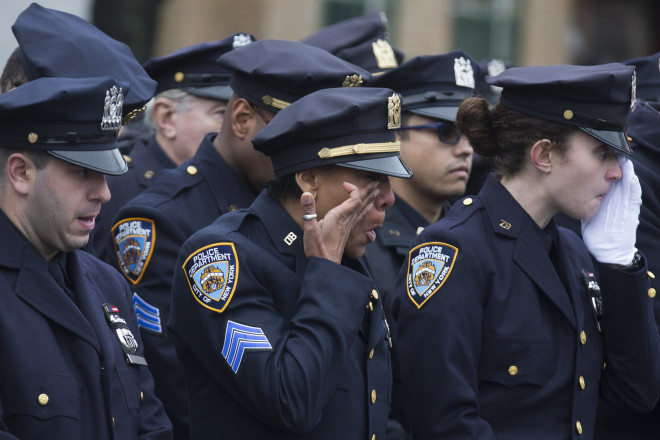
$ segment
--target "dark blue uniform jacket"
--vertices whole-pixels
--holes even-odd
[[[174,169],[162,171],[150,187],[121,208],[115,218],[113,230],[113,255],[108,259],[123,272],[133,286],[133,302],[138,318],[138,322],[145,344],[145,354],[153,372],[157,394],[163,402],[174,426],[175,437],[186,438],[188,429],[188,413],[184,379],[180,369],[173,344],[167,333],[166,324],[168,319],[174,269],[180,248],[188,237],[198,230],[210,224],[220,215],[234,209],[249,206],[255,195],[244,182],[224,161],[211,143],[216,134],[209,134],[205,138],[194,157]]]
[[[340,265],[321,258],[306,259],[303,248],[303,232],[277,201],[262,193],[249,209],[227,214],[189,239],[182,249],[175,274],[170,328],[177,341],[177,349],[189,385],[192,438],[279,439],[355,439],[384,438],[390,402],[390,358],[381,302],[373,281],[356,260]]]
[[[101,259],[105,258],[109,250],[111,229],[113,225],[112,221],[116,213],[121,207],[143,191],[153,182],[160,170],[174,168],[175,164],[163,151],[152,134],[147,134],[134,139],[135,144],[131,151],[130,156],[125,156],[128,167],[127,173],[117,176],[106,175],[106,180],[111,193],[111,200],[102,205],[99,215],[96,219],[96,224],[86,249],[91,253]]]
[[[106,321],[102,307],[106,303],[116,307],[137,341],[139,353],[142,345],[130,301],[130,293],[127,283],[115,270],[83,251],[74,251],[68,255],[71,279],[77,298],[77,306],[48,273],[46,261],[0,211],[0,299],[0,439],[92,439],[97,440],[172,439],[171,425],[160,402],[155,398],[152,378],[147,367],[127,364],[119,340]]]
[[[557,271],[532,220],[501,184],[488,179],[479,195],[458,201],[445,218],[424,230],[411,250],[412,264],[404,264],[394,299],[393,314],[397,322],[398,351],[408,411],[415,439],[593,439],[598,394],[615,404],[647,411],[657,402],[658,332],[653,320],[646,269],[630,273],[593,263],[582,241],[569,230],[558,228]],[[596,283],[601,286],[603,308],[599,332],[592,304]]]

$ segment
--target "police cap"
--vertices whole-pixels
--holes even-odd
[[[276,113],[298,99],[312,92],[325,88],[360,86],[371,78],[370,73],[321,49],[298,42],[271,39],[258,41],[231,51],[221,56],[218,61],[225,68],[232,71],[231,87],[240,96],[246,99],[251,103]]]
[[[302,98],[277,114],[272,121],[252,139],[255,149],[271,157],[275,175],[279,177],[315,167],[333,164],[388,175],[407,178],[413,175],[399,156],[400,144],[396,137],[395,128],[400,127],[400,96],[389,89],[379,88],[341,88],[320,90]]]
[[[637,88],[637,96],[656,105],[660,102],[660,52],[651,55],[627,60],[622,63],[636,68]]]
[[[630,138],[633,148],[640,145],[652,151],[660,152],[660,113],[647,102],[639,101],[636,110],[631,112],[628,121],[627,133]]]
[[[249,44],[255,40],[253,36],[245,33],[235,33],[221,40],[191,45],[164,56],[152,58],[143,65],[148,74],[158,82],[156,94],[171,89],[180,89],[198,97],[228,101],[233,93],[230,86],[231,71],[224,68],[216,61],[219,57],[235,48]]]
[[[496,76],[485,78],[489,84],[502,87],[500,102],[508,107],[523,113],[542,119],[576,126],[597,139],[626,154],[633,154],[625,133],[629,111],[635,102],[634,67],[616,63],[588,66],[557,65],[551,66],[516,67],[508,69]]]
[[[369,14],[342,21],[325,27],[305,38],[302,42],[325,50],[340,58],[357,65],[372,73],[379,73],[398,66],[404,59],[404,53],[391,45],[389,37],[388,22],[386,16],[382,11]]]
[[[87,21],[75,15],[43,7],[33,2],[29,7],[20,14],[12,28],[21,50],[21,63],[29,81],[42,77],[68,77],[75,78],[109,76],[131,84],[131,92],[124,103],[124,114],[140,109],[153,97],[157,82],[149,77],[128,46],[110,37]]]
[[[478,63],[462,50],[455,50],[442,55],[436,55],[418,56],[407,61],[400,66],[375,77],[370,85],[377,87],[385,87],[393,89],[403,97],[403,111],[409,112],[433,118],[449,121],[455,121],[458,108],[463,100],[474,95],[478,82],[485,84]]]
[[[117,134],[121,125],[122,103],[130,85],[108,77],[91,77],[89,78],[41,78],[27,83],[0,96],[0,147],[11,149],[48,151],[48,153],[65,161],[99,172],[115,175],[122,174],[127,168],[125,161],[117,148]]]

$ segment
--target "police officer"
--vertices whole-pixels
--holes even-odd
[[[660,71],[658,67],[660,59],[660,52],[649,56],[628,60],[623,63],[636,67],[637,96],[638,100],[637,108],[629,115],[627,131],[634,153],[631,158],[642,189],[642,203],[640,211],[640,222],[637,231],[637,245],[647,259],[651,286],[647,293],[652,299],[656,324],[660,329],[660,304],[655,294],[660,288],[660,279],[655,276],[660,273],[660,247],[657,242],[660,235],[660,201],[657,189],[660,188],[660,115],[657,110],[660,99]],[[657,405],[651,413],[644,413],[614,406],[601,399],[599,403],[596,426],[596,438],[600,440],[620,439],[633,440],[656,440],[660,435],[660,406]]]
[[[632,153],[624,133],[628,113],[635,100],[633,68],[619,64],[592,66],[540,66],[509,69],[486,81],[503,88],[500,103],[491,111],[483,98],[467,98],[457,113],[457,126],[479,153],[495,158],[500,179],[486,182],[479,195],[458,201],[443,219],[425,229],[412,247],[400,277],[393,306],[404,391],[415,438],[493,439],[498,438],[593,438],[598,394],[613,403],[648,412],[657,401],[658,333],[653,320],[645,259],[634,247],[642,192],[628,156]],[[553,218],[558,211],[583,220],[583,240],[568,230],[557,227]]]
[[[255,148],[271,158],[276,178],[249,208],[222,216],[211,225],[194,234],[182,247],[174,276],[173,303],[170,325],[189,386],[192,439],[203,439],[220,434],[230,438],[309,439],[356,439],[383,438],[389,409],[390,368],[386,326],[380,294],[358,259],[383,221],[386,210],[394,200],[387,176],[410,177],[410,172],[398,156],[399,144],[393,129],[400,123],[400,97],[387,88],[326,89],[307,95],[280,112],[253,140]]]
[[[31,81],[0,97],[0,180],[0,289],[2,296],[0,315],[0,438],[25,440],[49,438],[90,439],[172,439],[171,425],[154,393],[152,378],[144,360],[142,343],[131,307],[129,285],[118,272],[82,250],[101,205],[111,197],[103,174],[121,174],[127,167],[116,147],[117,132],[121,123],[123,94],[128,92],[129,86],[110,77],[83,79],[43,78]]]
[[[303,95],[321,88],[357,85],[369,79],[369,73],[320,49],[292,41],[262,40],[233,50],[220,57],[221,65],[232,72],[231,86],[234,93],[227,106],[229,110],[218,134],[212,133],[206,136],[194,157],[173,170],[165,170],[150,187],[119,210],[112,230],[114,255],[111,260],[134,286],[134,304],[145,343],[147,360],[153,365],[157,394],[163,401],[175,425],[187,426],[188,414],[184,380],[171,339],[165,328],[169,314],[173,272],[179,250],[185,239],[223,214],[238,208],[249,206],[265,183],[273,177],[270,159],[253,149],[250,139],[271,120],[275,113]]]
[[[302,42],[325,50],[340,58],[357,65],[372,73],[380,73],[396,67],[404,60],[404,53],[391,45],[387,17],[383,12],[374,12],[361,16],[355,17],[332,24],[321,29],[305,38]]]
[[[402,124],[398,130],[401,142],[401,157],[414,173],[412,179],[392,179],[392,186],[396,197],[393,207],[389,209],[383,227],[378,232],[375,243],[366,249],[364,260],[384,299],[386,314],[391,317],[389,308],[398,274],[410,247],[419,232],[442,217],[450,207],[450,201],[463,195],[470,172],[473,150],[466,138],[459,134],[454,123],[457,110],[463,99],[474,95],[477,81],[482,78],[477,62],[461,49],[444,54],[416,57],[374,78],[371,86],[391,88],[402,95]],[[404,405],[398,375],[395,367],[393,418],[407,425],[404,419]]]
[[[134,138],[130,153],[126,158],[128,170],[125,174],[107,179],[112,195],[111,201],[102,207],[88,250],[100,258],[107,256],[112,221],[118,209],[145,189],[162,169],[174,168],[192,157],[206,134],[210,132],[217,132],[221,126],[225,110],[232,93],[229,83],[231,72],[221,66],[217,61],[220,56],[236,47],[240,47],[253,42],[253,36],[242,33],[236,33],[218,41],[201,43],[186,47],[168,55],[151,59],[144,64],[144,69],[158,84],[154,99],[145,112],[144,122],[149,128],[149,134]]]

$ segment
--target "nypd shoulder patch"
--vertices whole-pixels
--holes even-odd
[[[212,244],[195,251],[186,259],[182,267],[186,275],[191,291],[199,303],[206,308],[220,313],[224,311],[232,297],[236,287],[239,269],[237,254],[233,243],[226,242]]]
[[[129,281],[135,285],[139,283],[150,260],[154,248],[156,231],[154,221],[146,218],[127,218],[115,224],[112,229],[112,234],[116,257],[122,272]]]
[[[419,245],[410,250],[408,259],[407,280],[407,284],[408,296],[418,309],[422,307],[442,286],[449,276],[454,265],[458,252],[458,248],[449,244],[438,242],[431,242]]]

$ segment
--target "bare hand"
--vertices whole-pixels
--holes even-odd
[[[374,182],[362,188],[344,181],[343,186],[349,196],[344,202],[330,210],[321,221],[316,219],[303,221],[304,239],[303,237],[305,253],[308,258],[315,257],[324,258],[340,264],[346,243],[353,228],[373,207],[373,203],[380,190],[378,188],[379,182]],[[311,193],[306,192],[301,195],[301,205],[304,215],[315,214],[315,200]]]

